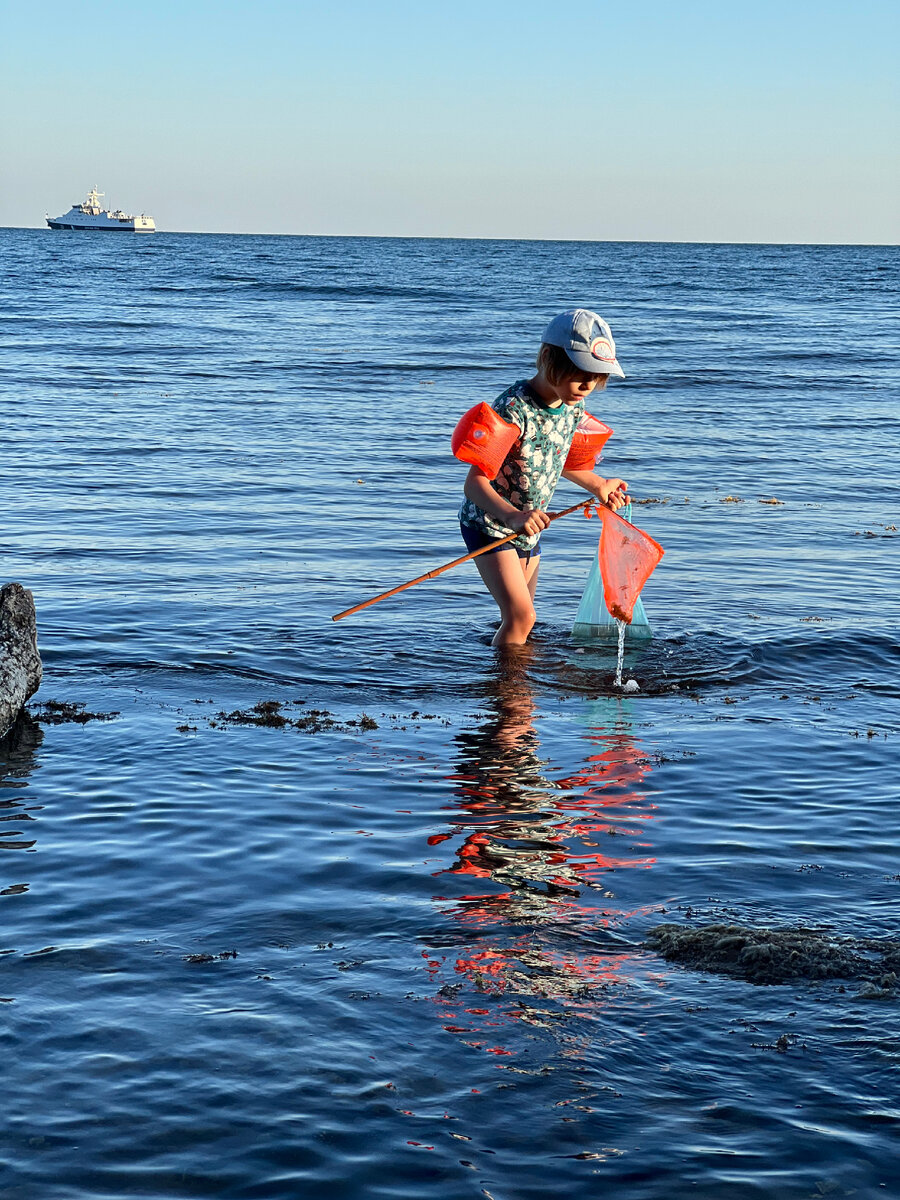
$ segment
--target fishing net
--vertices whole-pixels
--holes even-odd
[[[618,638],[618,619],[627,622],[626,637],[630,639],[644,639],[653,636],[640,595],[642,587],[663,555],[663,548],[645,533],[630,523],[631,504],[624,509],[625,518],[602,506],[598,510],[604,523],[596,555],[593,559],[591,570],[573,626],[573,635],[582,638]]]
[[[462,415],[453,433],[451,440],[452,453],[460,460],[477,466],[490,480],[495,478],[504,460],[521,433],[515,424],[507,422],[485,402],[481,402]]]
[[[589,413],[584,413],[576,428],[565,464],[567,470],[592,470],[605,443],[614,431]]]

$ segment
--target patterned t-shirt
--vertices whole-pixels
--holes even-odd
[[[518,381],[493,401],[492,407],[502,418],[519,426],[521,436],[511,449],[492,485],[499,495],[520,510],[539,508],[545,509],[555,490],[568,453],[575,429],[584,412],[584,402],[551,408],[544,403],[527,381]],[[460,523],[476,527],[493,540],[507,536],[513,531],[465,497],[459,512]],[[527,551],[536,547],[540,535],[527,535],[522,533],[508,544]]]

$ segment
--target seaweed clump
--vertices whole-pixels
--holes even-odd
[[[837,937],[801,926],[781,929],[754,928],[731,924],[712,924],[697,928],[665,923],[650,930],[645,945],[669,960],[696,969],[715,972],[742,979],[755,984],[782,984],[806,980],[848,980],[877,986],[874,992],[869,988],[864,994],[892,995],[896,992],[900,970],[900,942],[889,939]]]
[[[33,716],[39,723],[46,724],[79,723],[85,724],[91,721],[109,721],[120,715],[118,711],[106,712],[94,712],[88,711],[83,703],[57,701],[51,699],[36,707]]]
[[[278,728],[290,728],[309,733],[318,733],[331,730],[338,732],[348,732],[355,728],[370,730],[378,728],[378,723],[364,712],[358,720],[351,719],[342,723],[336,720],[330,710],[310,708],[302,701],[287,701],[292,710],[302,710],[297,717],[289,716],[284,711],[285,703],[277,700],[264,700],[249,709],[217,712],[214,720],[209,723],[214,727],[233,725]]]
[[[227,713],[223,711],[215,714],[220,721],[235,724],[280,728],[284,727],[289,723],[287,718],[281,712],[282,704],[277,701],[272,700],[259,702],[249,710],[237,710]]]
[[[198,964],[203,965],[217,961],[235,959],[239,956],[237,950],[230,950],[216,954],[206,953],[208,952],[187,954],[182,956],[183,961],[192,964]]]

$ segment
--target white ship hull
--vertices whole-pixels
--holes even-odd
[[[49,228],[58,230],[148,232],[155,232],[155,224],[152,218],[139,217],[128,220],[111,220],[87,222],[80,218],[71,218],[67,215],[54,219],[47,218]]]
[[[95,188],[88,195],[87,202],[74,206],[65,215],[55,218],[46,217],[48,226],[54,230],[99,231],[146,233],[156,232],[154,218],[144,215],[136,216],[117,211],[101,210],[99,206],[99,198],[102,194]]]

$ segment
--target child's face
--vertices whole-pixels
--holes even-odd
[[[605,377],[586,373],[580,373],[576,376],[567,378],[553,386],[553,390],[563,403],[570,406],[587,397]]]

